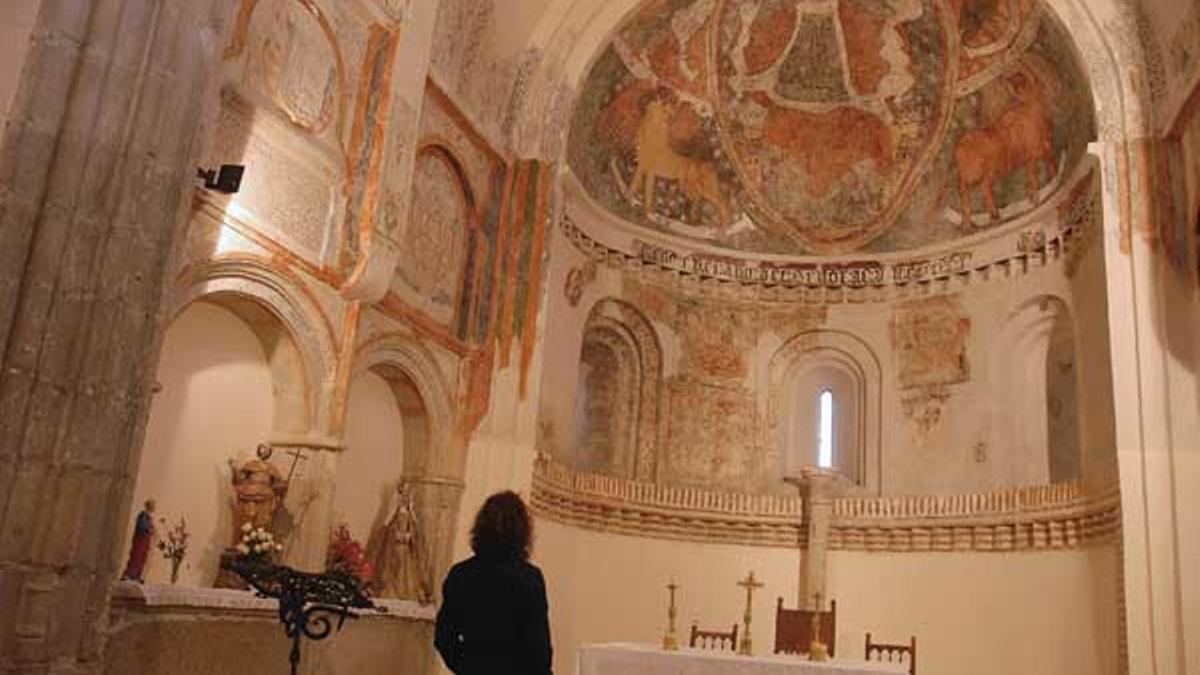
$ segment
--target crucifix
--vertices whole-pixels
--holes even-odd
[[[752,619],[752,600],[754,591],[764,586],[762,583],[757,581],[752,570],[745,579],[741,581],[736,585],[746,589],[746,607],[744,617],[744,628],[742,638],[738,649],[738,653],[744,655],[752,655],[751,625]]]
[[[663,649],[667,651],[675,651],[679,649],[676,631],[676,625],[677,609],[675,600],[677,591],[679,587],[672,578],[667,586],[669,592],[670,602],[668,610],[668,628],[663,640]]]

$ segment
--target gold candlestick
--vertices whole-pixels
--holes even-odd
[[[670,599],[668,611],[668,626],[667,631],[663,638],[663,649],[667,651],[675,651],[679,648],[676,630],[677,607],[676,606],[676,591],[679,587],[672,578],[667,586]]]
[[[738,650],[738,653],[742,655],[752,655],[752,650],[751,628],[752,616],[752,602],[753,592],[758,589],[763,587],[762,583],[756,581],[753,570],[745,580],[738,582],[738,586],[746,589],[746,607],[744,616],[743,633]]]
[[[815,593],[815,609],[812,615],[812,621],[811,625],[812,635],[812,640],[809,646],[809,660],[819,662],[827,661],[829,657],[827,646],[821,640],[820,630],[821,626],[822,598],[821,593]]]

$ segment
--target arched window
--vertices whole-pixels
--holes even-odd
[[[827,469],[834,467],[834,407],[835,403],[833,392],[827,388],[820,391],[818,398],[818,432],[817,436],[818,454],[818,467]]]

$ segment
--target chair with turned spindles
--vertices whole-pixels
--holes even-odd
[[[716,631],[708,631],[699,629],[698,625],[694,622],[691,628],[691,633],[689,641],[689,647],[703,649],[721,651],[738,651],[738,624],[734,624],[730,632]]]
[[[871,633],[867,632],[865,642],[865,657],[867,661],[876,661],[907,664],[909,675],[916,675],[916,637],[912,636],[909,644],[895,644],[872,642]]]

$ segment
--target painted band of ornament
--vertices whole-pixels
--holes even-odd
[[[829,540],[831,550],[886,552],[944,551],[1001,551],[1076,548],[1114,541],[1120,526],[1120,501],[1118,487],[1086,492],[1079,482],[971,494],[840,498],[833,500]],[[582,473],[542,458],[535,467],[531,502],[536,513],[551,520],[596,531],[673,540],[786,548],[807,547],[807,517],[804,500],[798,496],[754,495],[727,493],[633,481],[610,476]]]
[[[625,247],[602,242],[577,225],[569,212],[563,214],[559,225],[569,241],[588,259],[630,272],[658,272],[686,280],[723,282],[737,293],[759,300],[821,303],[887,301],[915,287],[931,287],[935,283],[956,280],[964,286],[974,281],[1018,276],[1061,260],[1070,275],[1096,232],[1100,209],[1097,190],[1093,178],[1086,178],[1059,204],[1057,225],[1036,225],[991,241],[977,251],[953,250],[911,259],[875,259],[799,262],[780,262],[679,250],[634,237]]]

